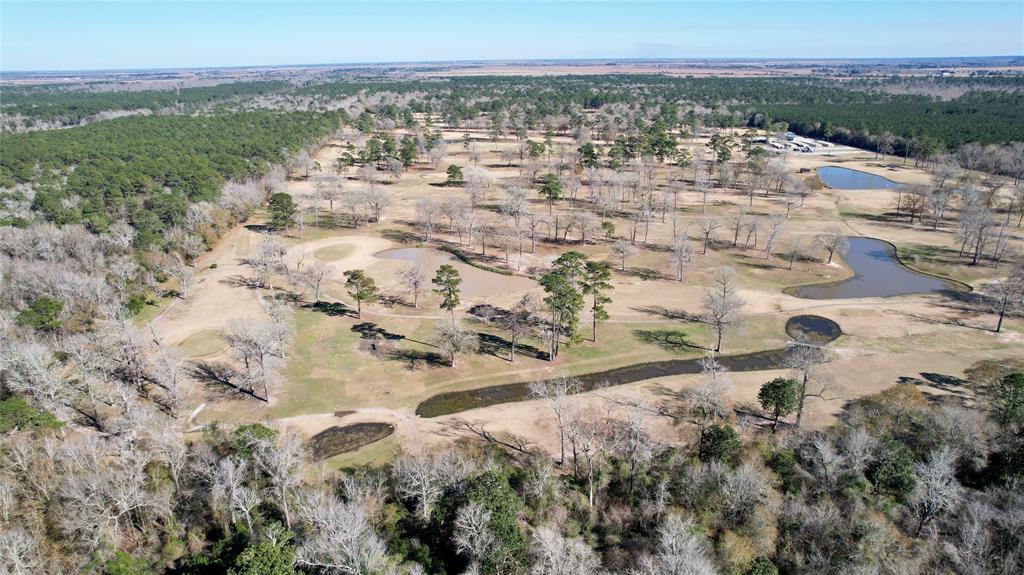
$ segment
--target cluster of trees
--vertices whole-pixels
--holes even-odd
[[[0,197],[10,212],[10,205],[26,201],[39,218],[61,225],[82,223],[95,232],[104,232],[117,221],[127,221],[137,230],[136,241],[139,248],[151,248],[168,229],[182,224],[187,218],[190,203],[217,200],[226,181],[242,182],[270,174],[272,166],[284,164],[289,155],[338,128],[339,118],[332,114],[252,112],[195,117],[175,116],[130,117],[63,130],[5,135],[4,153],[0,159],[0,186],[7,188]],[[6,216],[3,224],[26,225],[24,216]]]
[[[220,104],[245,100],[284,89],[289,85],[282,81],[256,81],[252,82],[227,82],[214,85],[160,90],[135,90],[117,85],[76,87],[53,84],[41,86],[3,86],[4,103],[0,110],[3,114],[2,129],[17,131],[66,127],[103,119],[105,113],[115,118],[118,113],[144,112],[149,113],[186,113]]]
[[[1013,92],[991,91],[973,92],[949,101],[936,101],[929,97],[912,95],[883,95],[860,102],[810,102],[790,103],[774,102],[759,106],[748,118],[748,126],[771,127],[774,122],[785,122],[789,130],[805,135],[866,149],[874,149],[887,140],[892,152],[901,156],[926,159],[937,154],[955,149],[967,143],[1002,144],[1024,141],[1017,127],[1021,119],[1019,110],[1024,104],[1024,95],[1019,88]]]
[[[736,409],[728,402],[729,374],[709,356],[699,387],[646,404],[601,392],[581,397],[579,382],[565,376],[534,384],[540,426],[559,447],[552,453],[513,434],[489,432],[480,422],[451,420],[454,443],[436,452],[412,445],[391,464],[315,474],[302,439],[291,430],[259,424],[209,428],[188,443],[166,413],[135,405],[133,414],[102,434],[84,433],[32,413],[36,404],[16,406],[19,396],[0,401],[3,414],[18,412],[21,425],[6,429],[0,451],[0,567],[13,574],[91,570],[98,573],[262,574],[333,573],[528,573],[737,574],[886,572],[899,573],[1015,573],[1024,568],[1021,430],[1024,426],[1024,364],[985,361],[967,372],[979,402],[968,408],[951,399],[930,400],[910,383],[851,403],[837,425],[816,432],[779,422],[802,402],[801,361],[794,361],[795,377],[772,379],[761,388],[762,414]],[[810,382],[826,379],[823,373],[811,371]]]

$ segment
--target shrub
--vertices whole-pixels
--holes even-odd
[[[747,570],[746,575],[778,575],[779,571],[775,564],[769,559],[765,557],[757,557],[753,562],[750,568]]]
[[[41,297],[36,299],[26,308],[21,311],[16,318],[17,324],[44,331],[55,331],[59,329],[61,325],[59,319],[60,315],[63,311],[64,306],[62,302],[55,299],[45,297]]]
[[[0,401],[0,433],[6,433],[15,429],[58,428],[62,424],[52,414],[38,410],[19,396]]]
[[[241,455],[247,456],[251,454],[253,445],[257,442],[263,440],[271,439],[276,436],[276,431],[260,423],[255,423],[238,426],[231,434],[230,445],[235,452]]]
[[[144,297],[135,295],[129,297],[125,304],[127,308],[132,315],[136,315],[140,313],[144,309],[146,302]]]
[[[868,470],[867,475],[878,493],[898,499],[904,499],[913,489],[915,484],[914,463],[913,453],[901,442],[890,439],[885,441],[878,451],[878,458]]]
[[[742,445],[741,441],[737,433],[731,426],[722,424],[713,424],[704,430],[700,438],[698,456],[701,461],[706,462],[715,460],[731,464],[736,458]]]

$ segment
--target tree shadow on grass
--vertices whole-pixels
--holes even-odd
[[[341,303],[334,302],[318,301],[318,302],[304,306],[315,311],[334,317],[354,317],[354,312]]]
[[[405,230],[391,228],[380,231],[380,235],[384,238],[401,244],[416,244],[422,241],[422,235]]]
[[[631,307],[632,310],[641,312],[671,320],[704,323],[703,318],[698,315],[687,312],[683,310],[674,310],[663,306],[655,305],[648,305],[644,306],[637,306]]]
[[[389,360],[405,362],[409,371],[415,371],[423,367],[449,367],[448,360],[438,353],[418,350],[402,349],[397,349],[390,352],[387,356]]]
[[[658,330],[652,330],[639,329],[632,332],[635,337],[643,343],[656,345],[667,351],[678,353],[695,350],[699,350],[706,351],[708,348],[687,341],[686,335],[683,331],[666,329]]]
[[[249,289],[258,289],[263,287],[263,282],[258,278],[250,277],[239,274],[236,274],[220,280],[221,283],[234,287],[243,287]]]
[[[511,349],[511,345],[510,341],[504,338],[493,334],[485,333],[478,333],[479,341],[479,352],[488,354],[498,358],[511,361],[510,353]],[[516,355],[530,357],[535,359],[548,360],[548,354],[531,345],[520,343],[516,343]]]
[[[227,364],[219,362],[202,361],[193,363],[189,367],[189,375],[195,380],[217,394],[213,400],[223,400],[235,398],[240,395],[261,399],[251,390],[240,386],[237,382],[242,379],[242,374],[235,368]]]
[[[899,378],[898,382],[924,387],[928,387],[942,391],[948,394],[943,401],[946,401],[952,398],[956,398],[961,404],[966,405],[967,400],[972,399],[974,395],[969,392],[971,383],[956,376],[927,372],[920,372],[921,378],[910,377],[904,376]]]
[[[634,277],[646,281],[665,279],[671,279],[660,271],[649,268],[631,267],[627,266],[624,271],[620,268],[616,268],[615,271],[620,274],[630,277]]]
[[[392,333],[372,322],[363,322],[352,326],[351,331],[358,334],[362,339],[369,340],[385,340],[392,341],[405,339],[404,335]]]
[[[747,268],[767,270],[773,270],[784,269],[788,262],[783,265],[777,262],[781,255],[777,252],[773,252],[773,259],[765,259],[762,257],[755,258],[745,254],[738,254],[735,260],[738,264]]]
[[[508,310],[489,304],[475,304],[468,309],[469,314],[484,321],[500,321],[506,318],[509,314]]]

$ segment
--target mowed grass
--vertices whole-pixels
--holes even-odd
[[[194,333],[185,338],[179,345],[179,350],[185,357],[192,358],[200,358],[212,356],[218,354],[226,349],[226,345],[221,336],[221,331],[214,329],[206,329]]]
[[[317,260],[324,261],[336,261],[349,256],[355,251],[355,246],[348,244],[338,244],[336,245],[330,246],[314,251],[313,255]]]
[[[581,325],[584,340],[574,345],[563,345],[556,362],[547,361],[547,349],[539,340],[527,339],[517,346],[516,361],[510,361],[506,334],[485,323],[459,315],[465,326],[481,335],[480,351],[459,356],[453,369],[431,343],[437,322],[446,320],[394,318],[365,314],[361,320],[347,315],[333,316],[309,309],[300,309],[295,316],[296,336],[283,374],[285,383],[268,415],[282,417],[374,406],[395,409],[410,409],[437,393],[548,378],[554,374],[579,375],[645,362],[702,356],[714,344],[714,330],[706,324],[671,320],[604,323],[598,325],[598,342],[592,342],[590,324]],[[755,316],[727,331],[722,353],[737,354],[779,347],[786,342],[784,315]]]
[[[396,434],[392,434],[385,438],[365,445],[355,450],[333,456],[323,461],[324,465],[330,469],[337,470],[353,469],[365,466],[380,466],[392,462],[401,451],[401,441]]]
[[[169,296],[157,296],[152,299],[147,301],[140,312],[132,318],[137,326],[144,326],[157,317],[162,313],[174,302],[176,298]]]

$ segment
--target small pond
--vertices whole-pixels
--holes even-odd
[[[842,334],[839,324],[830,319],[815,315],[799,315],[790,318],[786,323],[785,330],[788,335],[798,341],[805,341],[819,345],[825,344],[835,340]]]
[[[878,239],[851,236],[846,260],[855,275],[850,278],[834,282],[791,287],[784,290],[787,294],[806,299],[832,299],[895,296],[922,293],[949,292],[965,292],[971,289],[967,286],[955,281],[928,275],[912,270],[899,261],[893,244]]]
[[[512,291],[526,291],[537,286],[533,280],[521,276],[505,275],[470,266],[448,252],[431,248],[395,248],[376,253],[377,258],[420,263],[430,280],[434,277],[438,268],[444,264],[450,264],[457,269],[463,281],[460,287],[463,297],[484,297]]]
[[[874,174],[837,166],[827,166],[816,169],[824,184],[833,189],[848,190],[879,189],[896,189],[904,186],[904,185]]]
[[[388,423],[376,422],[366,422],[343,426],[333,426],[324,430],[311,438],[309,445],[314,458],[319,461],[343,453],[355,450],[363,446],[380,440],[392,434],[395,430],[394,426]]]

